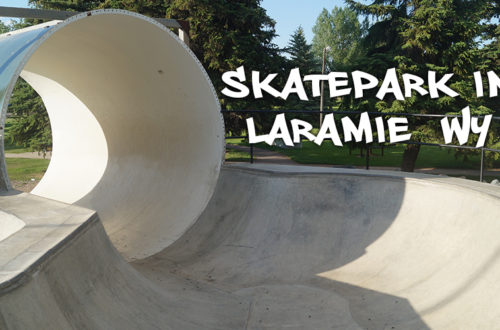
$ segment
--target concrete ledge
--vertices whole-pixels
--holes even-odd
[[[0,242],[0,295],[5,293],[20,285],[25,277],[37,271],[41,265],[64,248],[66,242],[70,241],[83,232],[92,223],[98,221],[97,215],[94,211],[79,207],[66,204],[25,193],[13,194],[0,196],[0,209],[5,212],[0,212],[0,219],[7,217],[15,217],[25,223],[24,227]]]

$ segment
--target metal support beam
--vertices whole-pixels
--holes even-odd
[[[177,21],[180,26],[178,30],[178,34],[180,39],[189,47],[190,47],[190,36],[189,38],[190,32],[190,25],[188,21],[180,20]]]
[[[365,144],[366,150],[366,170],[369,170],[370,168],[370,148],[368,144]]]
[[[182,40],[189,48],[190,46],[190,40],[189,36],[184,30],[179,28],[178,31],[178,35],[181,41]]]
[[[79,13],[80,12],[65,11],[49,10],[26,8],[6,7],[0,6],[0,17],[25,18],[33,19],[56,20],[64,20]]]

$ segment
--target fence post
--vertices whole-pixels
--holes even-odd
[[[366,144],[366,170],[369,170],[369,160],[370,148],[368,144]]]
[[[483,182],[484,172],[484,162],[485,152],[483,146],[481,149],[481,155],[480,172],[480,182]]]

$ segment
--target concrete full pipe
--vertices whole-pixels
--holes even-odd
[[[38,91],[48,109],[53,133],[53,154],[47,173],[32,194],[11,190],[2,153],[0,205],[0,329],[320,329],[499,329],[500,319],[500,188],[462,179],[390,172],[298,166],[248,165],[222,165],[224,131],[218,101],[207,75],[190,50],[167,29],[152,19],[124,11],[106,10],[76,15],[62,22],[50,22],[0,36],[0,100],[3,128],[10,95],[19,74]]]
[[[53,152],[49,168],[32,194],[96,209],[115,245],[128,259],[142,258],[160,251],[179,237],[197,218],[208,202],[216,183],[224,152],[224,131],[216,94],[203,68],[191,51],[168,29],[152,19],[126,11],[106,10],[81,14],[62,21],[55,21],[3,35],[0,40],[2,65],[0,69],[0,99],[4,124],[10,94],[19,74],[36,90],[43,100],[49,115],[53,133]],[[10,185],[3,160],[0,183],[5,189]]]

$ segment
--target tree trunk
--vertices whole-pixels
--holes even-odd
[[[413,172],[415,168],[415,164],[420,150],[420,145],[416,145],[408,144],[405,149],[403,155],[403,157],[401,167],[401,171],[408,172]]]

